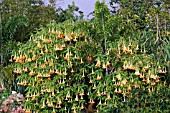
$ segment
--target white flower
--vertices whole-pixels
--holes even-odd
[[[18,93],[16,91],[12,91],[12,95],[16,95]]]
[[[4,95],[2,98],[3,99],[5,99]]]

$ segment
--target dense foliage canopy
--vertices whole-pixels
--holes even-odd
[[[75,5],[73,4],[61,14],[61,24],[54,18],[43,25],[30,34],[30,39],[23,44],[17,44],[18,49],[13,49],[9,60],[10,64],[1,71],[4,75],[8,75],[10,82],[3,79],[5,83],[11,84],[10,87],[17,87],[18,91],[23,91],[25,99],[23,106],[26,112],[40,112],[44,113],[49,112],[70,112],[79,113],[83,112],[92,113],[97,112],[102,113],[117,112],[159,112],[168,113],[170,108],[170,103],[169,99],[170,95],[170,89],[169,84],[170,78],[169,74],[170,68],[170,50],[169,46],[170,36],[169,37],[170,28],[169,24],[170,20],[168,10],[168,3],[163,1],[155,5],[154,2],[146,2],[123,0],[111,0],[110,3],[119,3],[121,7],[120,11],[113,14],[111,13],[105,3],[97,1],[95,5],[94,18],[90,20],[82,20],[78,17],[74,18],[74,10],[79,11]],[[62,19],[65,14],[72,19],[64,21]],[[26,23],[20,23],[19,25],[26,27],[27,20]],[[50,7],[55,7],[52,0]],[[15,31],[11,32],[9,35],[11,37]],[[10,28],[9,23],[5,29]],[[19,19],[26,18],[23,16]],[[40,19],[40,24],[43,19]],[[4,83],[3,86],[7,87]],[[8,40],[11,38],[5,38]]]

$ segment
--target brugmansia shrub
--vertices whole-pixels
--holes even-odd
[[[164,98],[168,98],[170,92],[159,97],[163,87],[167,88],[166,83],[162,84],[161,79],[166,73],[166,66],[156,61],[152,61],[153,55],[147,55],[145,48],[140,46],[138,42],[130,39],[126,41],[121,37],[117,40],[113,42],[106,41],[107,49],[106,55],[102,50],[101,45],[95,42],[88,36],[87,36],[85,31],[75,27],[75,23],[71,23],[61,24],[60,26],[52,23],[47,27],[42,29],[35,34],[33,34],[30,40],[25,44],[21,46],[19,51],[13,51],[13,55],[10,61],[14,62],[14,71],[18,76],[18,84],[26,87],[26,101],[24,105],[26,112],[43,112],[41,113],[71,112],[78,113],[83,111],[94,112],[116,112],[126,110],[130,112],[139,111],[155,110],[159,111],[168,110],[170,102],[164,101],[168,105],[164,108],[160,104]],[[160,98],[158,100],[154,99],[158,97]]]

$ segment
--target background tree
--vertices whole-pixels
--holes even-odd
[[[80,11],[78,5],[77,7],[73,1],[72,4],[68,5],[68,9],[67,7],[65,10],[60,7],[57,9],[56,10],[56,14],[55,21],[58,22],[64,22],[66,20],[71,19],[75,21],[78,21],[83,19],[83,15],[84,16],[82,11]]]
[[[16,89],[16,87],[14,87],[16,84],[16,78],[14,74],[12,72],[13,68],[9,65],[9,61],[8,61],[10,58],[12,50],[18,50],[18,42],[17,42],[13,39],[15,35],[17,30],[21,28],[27,27],[28,25],[28,20],[25,16],[19,15],[15,15],[14,17],[10,18],[4,26],[0,29],[1,33],[1,41],[0,45],[1,49],[0,51],[1,55],[1,59],[0,57],[1,63],[0,72],[1,82],[0,80],[1,87],[11,89]]]
[[[26,0],[22,1],[18,0],[3,0],[1,4],[2,9],[1,11],[2,21],[2,25],[6,25],[5,24],[10,17],[11,19],[14,15],[18,15],[18,14],[22,15],[26,15],[29,20],[29,25],[26,29],[22,28],[18,30],[16,35],[15,35],[14,39],[21,41],[21,42],[24,41],[28,40],[28,35],[41,25],[45,26],[47,24],[52,20],[54,19],[55,9],[49,6],[45,6],[42,0]]]

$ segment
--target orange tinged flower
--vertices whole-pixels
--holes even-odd
[[[30,76],[34,76],[35,74],[32,70],[29,74]]]
[[[130,51],[130,55],[133,56],[133,53],[131,49]]]
[[[145,55],[144,57],[143,55],[143,58],[147,58],[149,57]]]
[[[63,39],[66,41],[70,41],[71,39],[67,36]]]
[[[61,46],[59,46],[59,50],[63,50],[64,48]]]
[[[14,60],[10,59],[9,62],[12,62]]]
[[[155,83],[158,83],[159,81],[159,79],[154,80]]]
[[[120,88],[118,90],[119,95],[120,94],[122,93],[122,92]]]
[[[31,113],[31,112],[28,108],[27,110],[26,108],[25,113]]]
[[[74,70],[72,68],[71,73],[74,73]]]
[[[73,39],[75,36],[75,35],[72,31],[71,36]]]
[[[101,100],[101,98],[98,104],[98,105],[102,105]]]
[[[125,52],[125,54],[127,49],[124,43],[123,45],[123,49],[122,47],[123,52]]]
[[[91,99],[91,97],[89,103],[92,104],[94,104],[94,102],[95,104],[94,99]]]
[[[38,43],[37,47],[40,49],[43,47]]]
[[[91,77],[90,78],[89,83],[93,83]]]
[[[105,69],[106,69],[106,66],[104,62],[103,61],[103,65],[102,68]]]
[[[83,73],[82,77],[85,77],[85,74],[83,69]]]
[[[147,80],[145,81],[148,85],[150,82],[149,77],[145,79]]]
[[[97,60],[97,62],[95,66],[99,68],[100,68],[101,64],[100,60]]]
[[[49,62],[49,66],[53,66],[53,63],[51,62]]]
[[[48,105],[50,107],[54,107],[52,100]]]
[[[78,95],[82,96],[84,95],[84,92],[83,92]]]
[[[120,72],[117,76],[116,74],[116,78],[119,80],[122,80]]]
[[[23,69],[24,72],[28,72],[28,68],[27,67]]]
[[[106,97],[107,102],[109,100],[111,100],[110,94],[107,94],[107,99]]]
[[[122,58],[120,54],[117,55],[117,56],[120,60]]]
[[[23,73],[21,69],[20,71],[19,69],[18,74],[22,74]]]
[[[127,65],[124,61],[123,68],[123,70],[127,70]]]
[[[144,74],[139,74],[141,75],[138,77],[143,78],[145,77]]]
[[[119,92],[117,90],[117,87],[114,91],[115,93]]]
[[[32,96],[32,100],[35,100],[35,96]]]
[[[84,109],[84,106],[82,102],[81,105],[81,109]]]
[[[32,61],[36,60],[36,56],[34,56],[36,55],[32,56]]]
[[[64,70],[63,75],[67,75],[67,72],[65,67],[65,72]]]
[[[146,71],[144,67],[141,71],[141,72],[145,73]]]
[[[46,68],[46,64],[43,64],[39,67],[43,68]]]
[[[93,68],[92,69],[92,74],[95,74]]]
[[[135,49],[136,51],[139,50],[138,43]]]
[[[151,77],[149,78],[156,79],[156,76],[155,75],[151,73],[150,76]]]
[[[81,61],[80,64],[83,64],[84,63],[81,57]]]
[[[128,91],[132,90],[131,86],[129,85],[128,84],[127,89]]]
[[[136,69],[135,74],[136,75],[140,75],[139,70],[140,69]]]
[[[49,78],[48,76],[48,80],[51,80],[50,76]]]
[[[136,88],[140,88],[140,86],[136,84],[134,84],[135,89]]]
[[[60,39],[65,38],[64,34],[62,33],[61,32],[57,38]]]
[[[92,57],[89,57],[88,55],[87,60],[90,62],[92,62]]]
[[[147,66],[142,67],[146,70],[150,67],[148,63]]]
[[[45,101],[44,99],[43,104],[41,107],[41,109],[45,108]]]
[[[56,113],[54,107],[52,113]]]
[[[44,52],[47,53],[48,51],[48,49],[45,49]]]
[[[128,82],[127,81],[125,78],[121,83],[124,85]]]
[[[51,43],[53,41],[50,39],[43,39],[43,42],[46,43]]]
[[[72,40],[75,42],[77,42],[77,39],[75,38]]]
[[[26,62],[31,62],[32,60],[33,59],[30,58],[26,59]]]
[[[96,89],[96,84],[94,82],[93,89]]]
[[[78,95],[76,95],[75,101],[79,101]]]
[[[106,66],[110,67],[108,66],[110,66],[110,62],[108,61],[107,60]]]
[[[97,78],[97,80],[101,80],[101,77],[98,73]]]

